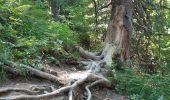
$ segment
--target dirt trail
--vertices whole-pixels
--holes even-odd
[[[33,86],[44,86],[53,87],[51,88],[56,89],[62,87],[53,82],[39,78],[33,77],[29,77],[25,78],[20,76],[16,76],[9,74],[8,74],[5,80],[1,81],[0,84],[0,91],[1,89],[10,88],[29,89]],[[91,89],[92,93],[92,100],[128,100],[126,96],[122,96],[114,93],[115,92],[110,89],[104,88],[99,86],[95,86],[97,87]],[[78,77],[83,77],[85,72],[82,71],[77,69],[74,67],[69,66],[60,68],[61,67],[45,65],[45,69],[46,68],[51,71],[57,72],[60,77],[65,78],[70,77],[74,77],[80,78]],[[26,94],[23,92],[11,92],[7,94],[0,94],[0,97],[4,97],[15,96]],[[63,93],[62,96],[57,96],[53,98],[47,99],[42,99],[45,100],[68,100],[67,96],[63,96]],[[50,92],[51,91],[46,91],[46,92]],[[81,88],[80,86],[80,90],[82,90]],[[85,100],[85,96],[84,99],[82,100]],[[81,99],[76,99],[79,100]],[[50,90],[52,91],[54,90]],[[85,93],[84,95],[86,95]]]

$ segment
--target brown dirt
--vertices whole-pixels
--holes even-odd
[[[6,79],[2,81],[0,81],[0,89],[11,88],[17,88],[26,89],[30,89],[31,86],[35,85],[46,86],[50,86],[56,89],[60,87],[58,84],[51,82],[47,80],[42,79],[34,77],[27,77],[27,78],[19,76],[13,75],[9,74],[7,74]],[[95,87],[91,89],[92,95],[92,100],[128,100],[126,96],[122,96],[114,93],[115,92],[110,89],[104,88],[99,86],[95,86]],[[59,76],[64,78],[67,77],[75,77],[73,76],[79,77],[83,77],[84,73],[85,72],[79,71],[81,70],[76,69],[76,67],[69,66],[61,67],[45,65],[45,67],[51,70],[53,70],[57,72]],[[11,92],[13,93],[4,94],[0,94],[0,97],[3,97],[16,96],[24,94],[25,93],[19,92]],[[58,96],[53,98],[47,99],[50,100],[67,100],[66,96]],[[78,99],[77,97],[77,100],[86,100],[84,99]],[[81,87],[78,89],[83,90],[85,89],[81,89]],[[84,95],[86,95],[85,93]],[[82,98],[84,98],[83,96]]]

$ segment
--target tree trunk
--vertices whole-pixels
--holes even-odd
[[[57,4],[56,0],[48,0],[50,8],[52,15],[52,16],[56,22],[57,21],[59,20],[59,15],[58,17],[59,11],[58,13],[59,8]]]
[[[93,0],[94,6],[95,18],[95,31],[98,36],[98,16],[97,3],[95,0]]]
[[[80,53],[86,58],[94,60],[103,60],[106,64],[107,65],[111,65],[112,63],[112,58],[116,56],[114,55],[119,55],[118,59],[120,59],[122,63],[123,62],[129,59],[129,36],[131,32],[131,21],[128,19],[131,17],[126,17],[127,15],[130,16],[127,12],[131,12],[130,11],[126,11],[126,7],[127,5],[123,4],[125,5],[117,5],[112,7],[112,11],[114,11],[114,15],[113,13],[111,20],[108,25],[106,37],[104,43],[104,47],[102,51],[101,55],[98,56],[92,53],[88,52],[85,51],[80,48],[79,49]],[[130,21],[125,21],[128,20]]]
[[[111,6],[112,4],[111,17],[111,21],[110,21],[108,26],[106,38],[105,43],[111,42],[115,44],[117,49],[118,50],[114,50],[114,55],[118,54],[119,55],[118,58],[122,63],[125,62],[125,61],[130,59],[129,54],[130,37],[130,35],[132,32],[132,0],[112,0]],[[125,10],[124,9],[124,13],[122,16],[121,12],[116,12],[119,11],[115,8],[120,5],[123,6]],[[123,19],[123,21],[120,21],[121,16]],[[117,18],[119,19],[116,19]]]

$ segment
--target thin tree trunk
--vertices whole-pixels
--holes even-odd
[[[93,0],[95,13],[95,31],[97,35],[98,33],[98,16],[97,3],[95,0]]]
[[[58,13],[59,7],[58,8],[56,0],[49,0],[49,4],[52,14],[52,18],[53,16],[54,20],[58,21],[59,19]]]

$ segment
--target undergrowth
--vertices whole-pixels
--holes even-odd
[[[74,54],[68,53],[70,52],[65,52],[64,47],[66,45],[73,45],[77,44],[78,40],[77,37],[77,33],[70,29],[70,27],[68,23],[63,21],[63,23],[62,23],[58,21],[54,21],[51,15],[46,3],[41,4],[33,1],[25,0],[20,1],[16,0],[10,1],[11,0],[7,0],[5,1],[0,1],[0,55],[0,63],[2,63],[7,60],[16,62],[32,66],[32,67],[37,68],[41,67],[43,62],[48,63],[59,63],[56,61],[60,61],[66,58],[71,59],[72,59]],[[20,66],[18,65],[16,70],[20,72],[26,76],[30,74],[24,69]],[[2,68],[0,66],[0,77],[4,77],[4,72]]]
[[[121,94],[127,95],[129,96],[131,100],[170,100],[170,75],[169,73],[165,75],[161,75],[160,73],[154,74],[148,74],[143,72],[139,70],[136,70],[127,68],[124,70],[120,70],[116,71],[116,74],[115,78],[116,80],[116,84],[115,88],[117,92]]]

